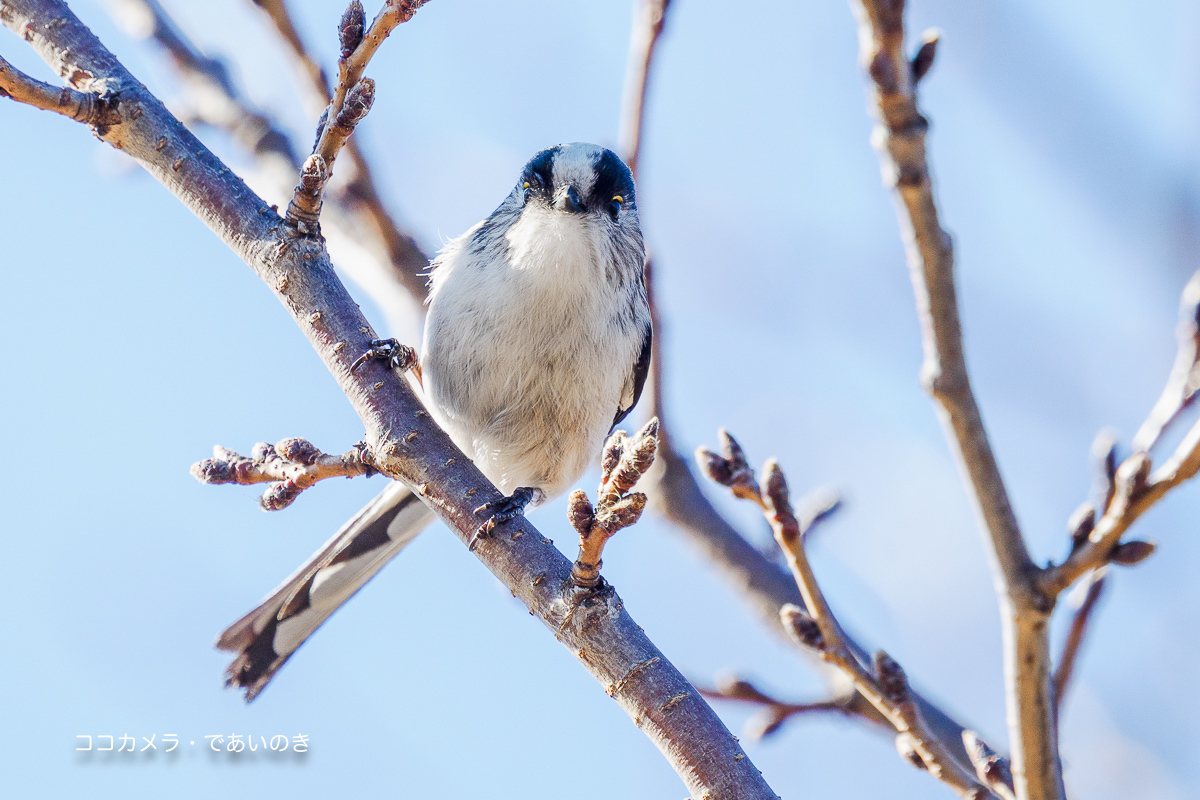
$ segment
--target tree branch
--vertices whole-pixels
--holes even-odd
[[[261,483],[271,483],[259,500],[264,510],[273,511],[287,507],[306,489],[323,480],[335,477],[371,476],[378,472],[373,465],[371,453],[361,443],[341,456],[325,454],[304,438],[288,438],[274,444],[258,443],[248,458],[220,446],[215,446],[213,458],[194,463],[190,473],[202,483],[251,485]]]
[[[37,108],[54,112],[90,126],[112,124],[119,120],[119,115],[106,98],[91,92],[81,92],[68,87],[56,87],[32,78],[17,69],[0,57],[0,95]]]
[[[1176,420],[1182,411],[1190,406],[1200,390],[1200,271],[1196,271],[1185,287],[1180,300],[1179,325],[1177,331],[1178,346],[1176,358],[1169,378],[1159,399],[1132,441],[1134,451],[1150,451],[1155,447],[1170,424]]]
[[[257,161],[265,185],[264,189],[281,200],[291,195],[302,162],[284,130],[239,92],[223,60],[206,56],[173,22],[156,0],[122,0],[109,3],[111,13],[132,35],[152,37],[171,60],[190,91],[188,110],[202,123],[225,130]],[[407,307],[419,315],[426,292],[423,274],[429,262],[411,235],[400,229],[380,202],[364,166],[360,170],[357,147],[352,138],[346,148],[354,167],[352,180],[330,187],[332,203],[325,203],[322,215],[323,230],[328,236],[338,267],[369,292],[391,320]],[[329,101],[327,91],[321,103]]]
[[[792,703],[779,700],[764,693],[748,681],[732,676],[719,678],[715,688],[697,687],[701,694],[712,699],[731,700],[759,706],[762,710],[747,722],[746,735],[757,741],[764,739],[777,731],[792,717],[817,713],[835,712],[847,717],[856,716],[848,707],[855,694],[844,695],[826,700],[806,703]]]
[[[825,661],[841,671],[898,735],[897,747],[901,754],[951,787],[962,797],[980,800],[990,793],[955,754],[955,749],[924,721],[902,668],[881,650],[873,654],[874,672],[868,671],[838,622],[820,588],[804,549],[804,530],[795,513],[784,474],[773,458],[766,463],[762,485],[757,482],[739,444],[722,430],[724,456],[701,449],[697,455],[710,477],[729,488],[738,497],[756,503],[762,510],[786,559],[806,607],[787,603],[779,612],[783,626],[797,643],[816,652]]]
[[[1076,610],[1053,677],[1055,690],[1055,713],[1060,716],[1066,690],[1072,678],[1083,640],[1094,612],[1105,588],[1107,576],[1103,568],[1093,572],[1082,600]]]
[[[860,0],[853,5],[859,22],[860,58],[872,81],[872,106],[877,122],[872,139],[879,153],[885,182],[894,192],[921,327],[924,361],[921,371],[922,382],[936,402],[949,439],[963,471],[990,550],[994,579],[1001,606],[1004,637],[1006,689],[1012,762],[1017,794],[1023,800],[1051,800],[1064,797],[1053,703],[1048,628],[1055,595],[1044,593],[1015,517],[968,378],[954,282],[953,246],[949,234],[941,227],[926,159],[925,140],[928,124],[917,108],[916,86],[931,64],[935,46],[927,42],[914,66],[904,51],[904,0]]]
[[[656,297],[653,260],[648,256],[645,271],[646,284],[654,330],[650,376],[644,394],[652,415],[660,421],[658,456],[649,477],[655,483],[649,493],[651,506],[673,525],[744,600],[767,628],[786,639],[787,635],[777,614],[782,605],[804,603],[790,575],[748,542],[707,499],[687,460],[674,448],[664,401],[663,349],[667,334]],[[635,10],[619,134],[623,159],[636,171],[642,139],[647,91],[653,61],[664,26],[670,0],[645,0]],[[958,746],[964,727],[928,700],[913,693],[926,719],[948,743],[961,763],[969,764],[967,750]],[[846,704],[847,711],[880,726],[886,722],[862,696],[854,692]],[[833,680],[839,679],[835,671],[825,670]],[[866,651],[851,642],[861,656]]]
[[[623,430],[616,431],[606,442],[602,464],[602,476],[595,509],[583,490],[575,490],[569,498],[568,518],[580,537],[579,553],[571,571],[571,583],[585,589],[595,589],[601,585],[602,554],[607,541],[620,530],[637,523],[648,499],[644,493],[630,491],[653,463],[657,447],[658,420],[652,418],[633,438],[628,437]]]
[[[635,8],[635,19],[632,27],[618,139],[619,147],[628,166],[636,176],[640,151],[650,72],[656,47],[662,33],[667,13],[671,0],[642,0]]]
[[[413,488],[465,543],[479,524],[474,512],[480,501],[498,501],[502,496],[432,421],[401,375],[376,362],[351,373],[352,355],[367,350],[373,331],[333,271],[328,255],[319,240],[298,236],[153,97],[59,0],[0,0],[0,21],[24,37],[61,76],[80,91],[106,90],[119,99],[120,122],[98,132],[103,140],[126,151],[181,200],[272,288],[336,379],[366,428],[366,440],[379,470]],[[775,794],[710,707],[632,620],[614,591],[575,608],[566,590],[571,564],[522,517],[507,523],[477,548],[476,555],[572,651],[670,761],[695,798],[775,798]]]
[[[362,76],[366,67],[382,43],[396,27],[410,20],[428,0],[386,0],[384,7],[364,33],[362,20],[355,26],[348,26],[344,18],[340,29],[342,53],[338,66],[338,80],[326,111],[318,125],[317,142],[306,163],[307,172],[312,179],[297,186],[285,217],[289,223],[304,226],[312,226],[319,216],[324,188],[337,155],[357,124],[369,110],[374,98],[374,82]],[[363,9],[357,0],[353,0],[346,14],[361,17]]]
[[[1125,564],[1136,563],[1149,554],[1144,542],[1120,542],[1121,538],[1133,523],[1172,489],[1196,475],[1200,468],[1200,420],[1198,420],[1180,443],[1171,457],[1158,468],[1153,470],[1149,454],[1136,451],[1121,464],[1116,473],[1114,494],[1105,513],[1089,534],[1061,565],[1048,567],[1042,575],[1043,592],[1058,594],[1088,572],[1112,561]]]
[[[382,246],[382,253],[393,267],[394,277],[419,303],[426,297],[426,275],[429,259],[412,236],[400,228],[386,208],[377,188],[373,173],[357,141],[352,137],[343,147],[352,167],[347,181],[336,193],[340,202],[355,214],[370,238]],[[265,13],[293,55],[300,71],[305,77],[313,94],[324,107],[333,99],[327,75],[319,61],[305,45],[292,19],[285,0],[253,0]]]

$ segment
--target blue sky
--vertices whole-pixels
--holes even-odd
[[[0,261],[4,283],[1,415],[8,458],[0,460],[7,558],[0,672],[5,713],[0,760],[17,795],[192,798],[227,793],[532,797],[683,797],[684,789],[658,753],[566,651],[443,529],[431,529],[319,632],[251,707],[220,685],[225,659],[210,643],[383,486],[378,479],[323,485],[280,514],[259,513],[251,489],[200,487],[186,470],[218,443],[246,452],[254,442],[301,434],[332,451],[361,437],[360,423],[283,309],[253,274],[162,188],[74,123],[10,103],[0,103]],[[889,650],[923,690],[999,746],[1005,737],[998,617],[981,539],[932,408],[917,384],[918,332],[891,199],[880,185],[851,15],[846,3],[760,3],[737,9],[711,0],[675,0],[650,99],[638,202],[661,282],[669,412],[682,449],[713,443],[719,425],[734,431],[756,462],[777,455],[795,487],[838,486],[848,504],[813,544],[813,563],[836,610],[864,642]],[[1171,363],[1178,291],[1200,262],[1200,9],[1186,2],[996,3],[919,0],[909,30],[942,29],[938,64],[922,86],[933,168],[946,225],[955,234],[968,357],[993,442],[1035,557],[1061,557],[1066,517],[1089,491],[1088,449],[1096,431],[1111,425],[1126,443],[1157,396]],[[359,135],[393,208],[431,250],[492,211],[533,151],[563,140],[615,144],[630,4],[437,0],[395,35],[371,66],[378,98]],[[1087,798],[1185,798],[1200,786],[1200,700],[1191,670],[1200,636],[1196,486],[1185,486],[1139,523],[1136,534],[1159,541],[1157,557],[1115,576],[1062,719],[1068,786]],[[818,697],[825,687],[814,667],[768,634],[678,534],[650,517],[612,542],[604,567],[635,618],[678,667],[701,683],[730,668],[789,700]],[[898,759],[888,738],[841,719],[804,718],[747,751],[780,795],[927,797],[945,791]],[[208,53],[229,56],[246,91],[307,144],[314,119],[278,45],[249,2],[165,3]],[[101,4],[72,5],[144,83],[177,108],[185,97],[158,52],[114,27]],[[232,757],[204,752],[205,735],[309,736],[307,757]],[[74,753],[77,733],[196,740],[173,755]],[[339,3],[295,2],[305,37],[332,63]],[[561,502],[532,513],[534,523],[574,555]],[[44,80],[53,76],[15,35],[2,35],[0,54]],[[756,538],[767,535],[757,515],[714,492],[714,500]],[[218,132],[199,134],[238,171],[249,164]],[[719,706],[736,732],[747,712]],[[386,315],[356,291],[379,328]]]

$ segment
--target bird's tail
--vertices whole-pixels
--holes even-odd
[[[410,491],[399,482],[392,482],[388,487],[342,527],[325,545],[258,606],[223,632],[215,643],[218,648],[238,653],[226,671],[227,685],[244,688],[247,703],[257,696],[287,660],[325,620],[355,593],[434,519],[433,513]]]

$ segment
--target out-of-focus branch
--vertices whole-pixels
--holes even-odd
[[[635,8],[635,16],[631,34],[618,141],[624,159],[636,177],[641,144],[650,72],[656,47],[662,33],[667,13],[671,0],[642,0]]]
[[[909,760],[949,785],[962,797],[980,800],[990,793],[955,754],[955,749],[925,722],[902,668],[882,650],[873,654],[874,671],[865,668],[825,599],[806,555],[802,526],[794,511],[784,474],[773,458],[766,463],[762,485],[757,482],[742,449],[728,433],[722,432],[724,456],[701,449],[696,456],[710,477],[731,489],[735,496],[752,501],[761,508],[787,561],[806,607],[788,604],[779,609],[781,621],[792,638],[841,671],[861,696],[871,703],[897,734],[897,748]]]
[[[1116,470],[1113,495],[1103,516],[1086,535],[1077,537],[1077,545],[1062,565],[1051,565],[1040,575],[1044,592],[1056,595],[1087,573],[1111,562],[1127,565],[1138,563],[1153,552],[1153,544],[1137,541],[1121,542],[1122,537],[1137,519],[1171,490],[1200,472],[1200,421],[1197,421],[1172,454],[1159,468],[1153,469],[1149,454],[1140,451],[1128,456]]]
[[[116,123],[121,117],[103,96],[93,92],[81,92],[69,87],[56,87],[33,78],[18,70],[0,57],[0,95],[37,108],[54,112],[90,126]]]
[[[917,79],[927,73],[936,51],[931,37],[914,63],[905,53],[904,0],[858,0],[853,4],[859,24],[860,58],[872,81],[872,107],[877,123],[872,138],[881,159],[884,181],[894,192],[921,327],[924,361],[921,371],[922,382],[936,402],[946,433],[960,464],[989,545],[1004,630],[1005,670],[1010,742],[1017,795],[1024,800],[1055,800],[1064,796],[1051,678],[1048,624],[1056,596],[1044,593],[1012,508],[968,378],[955,288],[953,246],[949,235],[941,226],[924,148],[928,124],[917,108]]]
[[[855,695],[849,694],[827,700],[804,703],[793,703],[779,700],[761,691],[750,682],[735,676],[719,677],[715,688],[697,687],[701,694],[712,699],[729,700],[752,704],[762,709],[748,721],[745,734],[756,741],[764,739],[777,731],[791,718],[814,713],[837,713],[847,717],[856,716],[849,708],[849,703]]]
[[[1132,441],[1133,450],[1149,452],[1160,440],[1166,429],[1187,408],[1192,404],[1200,390],[1200,271],[1196,271],[1181,293],[1179,326],[1177,330],[1178,348],[1172,371],[1159,399]]]
[[[386,207],[377,187],[373,172],[357,141],[352,138],[343,146],[351,167],[345,182],[332,188],[339,202],[355,215],[364,232],[393,268],[393,277],[420,303],[426,296],[426,272],[430,261],[411,235],[400,228]],[[332,96],[326,71],[315,56],[304,44],[284,0],[253,0],[266,14],[293,56],[300,72],[304,75],[310,91],[322,106],[328,106]]]
[[[1000,756],[983,740],[974,731],[966,731],[963,735],[963,740],[979,779],[989,786],[996,795],[1003,800],[1016,800],[1013,777],[1009,763]]]
[[[479,525],[475,510],[479,502],[499,502],[503,496],[430,418],[401,373],[378,361],[352,371],[353,356],[370,348],[372,328],[335,274],[326,249],[318,238],[301,236],[196,139],[93,35],[61,0],[0,0],[0,22],[18,33],[79,92],[102,89],[118,97],[119,123],[96,131],[104,142],[119,145],[192,210],[274,291],[339,384],[364,425],[375,468],[413,489],[465,544]],[[605,592],[589,604],[571,604],[570,563],[526,520],[518,516],[475,549],[476,556],[529,608],[606,689],[677,770],[692,796],[768,800],[776,797],[746,754],[705,701],[635,624],[615,592]]]
[[[361,443],[341,456],[325,454],[304,438],[287,438],[274,445],[266,443],[256,444],[249,459],[221,446],[214,446],[213,457],[196,463],[191,467],[191,474],[202,483],[247,485],[266,483],[271,484],[260,498],[262,509],[270,511],[279,510],[291,505],[301,492],[322,480],[337,477],[350,478],[377,474],[370,451]]]
[[[1060,714],[1067,687],[1071,681],[1084,637],[1095,610],[1105,588],[1107,576],[1103,567],[1093,572],[1073,617],[1054,675],[1055,699],[1056,714]]]

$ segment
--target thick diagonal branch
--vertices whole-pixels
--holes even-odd
[[[941,226],[926,157],[925,140],[928,124],[917,108],[916,84],[932,63],[933,48],[922,48],[925,56],[914,65],[905,54],[904,0],[860,0],[853,5],[858,18],[861,62],[872,80],[872,108],[878,122],[872,137],[880,156],[885,182],[894,192],[920,322],[924,355],[921,380],[936,402],[950,442],[962,468],[989,547],[1004,630],[1006,688],[1013,768],[1017,793],[1023,800],[1051,800],[1064,797],[1052,688],[1048,627],[1055,596],[1043,593],[1010,502],[968,378],[955,287],[953,248],[950,236]]]
[[[401,375],[376,362],[352,373],[353,356],[366,350],[375,334],[335,274],[321,241],[295,235],[275,213],[194,137],[88,30],[61,0],[0,0],[0,21],[19,34],[78,91],[92,91],[98,82],[119,98],[121,121],[100,133],[103,140],[126,151],[205,222],[277,295],[339,384],[363,423],[377,469],[413,488],[465,544],[479,525],[473,510],[483,501],[499,501],[503,496],[433,422]],[[694,797],[763,799],[776,797],[732,735],[699,694],[635,624],[614,591],[574,608],[566,591],[571,564],[523,518],[517,518],[477,548],[476,555],[586,667],[668,759]]]

